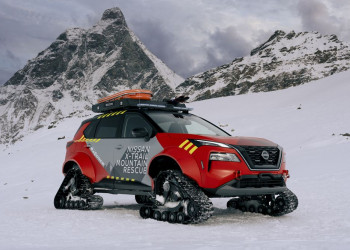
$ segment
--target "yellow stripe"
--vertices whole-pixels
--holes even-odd
[[[101,115],[96,118],[99,119],[104,115]]]
[[[96,142],[98,142],[102,139],[97,139]]]
[[[111,176],[107,176],[107,179],[111,178],[109,177]]]
[[[124,180],[124,177],[121,177],[121,180]]]
[[[189,142],[189,140],[185,140],[182,144],[180,144],[179,148],[181,148]]]
[[[120,113],[121,114],[123,114],[127,111],[125,110]]]
[[[110,117],[108,116],[112,115],[112,113],[108,113],[106,117]]]
[[[126,177],[126,181],[129,181],[131,179],[127,178]]]
[[[118,111],[113,113],[114,115],[118,115],[121,111]]]
[[[119,180],[119,177],[116,177],[116,180]]]
[[[111,176],[111,179],[114,179],[114,176]]]
[[[195,151],[197,151],[195,150],[199,147],[196,146],[192,147],[192,149],[188,152],[191,154]]]
[[[193,144],[190,142],[184,149],[184,150],[188,150]]]
[[[132,182],[136,181],[134,180],[136,179],[131,179]]]

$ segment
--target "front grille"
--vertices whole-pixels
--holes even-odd
[[[235,146],[242,154],[244,158],[245,158],[251,169],[264,170],[270,169],[272,170],[279,169],[281,153],[279,148],[277,147],[255,146]]]
[[[281,187],[285,186],[285,183],[282,177],[282,176],[275,177],[271,176],[266,176],[262,177],[247,177],[236,181],[232,186],[238,188],[252,188],[271,187]]]

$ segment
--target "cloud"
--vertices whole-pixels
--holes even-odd
[[[168,31],[164,29],[160,23],[153,20],[146,21],[136,21],[132,24],[138,28],[134,31],[150,51],[163,61],[172,69],[176,69],[176,72],[181,75],[185,75],[188,74],[188,65],[191,64],[191,59],[190,55],[186,54],[180,52],[178,47],[176,43],[176,39],[175,34]]]
[[[330,15],[329,10],[326,5],[322,2],[318,0],[309,0],[307,1],[299,0],[297,7],[299,13],[301,17],[302,24],[305,30],[310,31],[317,31],[323,34],[337,34],[340,32],[339,29],[338,21],[335,17]]]
[[[237,30],[237,28],[233,26],[230,26],[222,30],[218,29],[213,33],[209,37],[209,42],[213,44],[207,48],[208,62],[206,66],[210,68],[227,63],[238,57],[242,57],[248,55],[253,46],[250,42],[245,39]]]

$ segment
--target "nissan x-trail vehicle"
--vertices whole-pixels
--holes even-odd
[[[199,223],[207,220],[213,213],[213,205],[209,197],[233,197],[227,203],[227,207],[246,211],[278,216],[289,213],[296,209],[298,204],[297,198],[286,186],[286,181],[289,175],[286,169],[283,149],[276,144],[265,139],[248,137],[233,137],[220,128],[200,117],[189,113],[190,109],[182,102],[187,99],[183,97],[173,100],[160,102],[151,100],[152,93],[143,89],[121,92],[99,100],[92,108],[98,115],[82,122],[72,141],[68,141],[66,156],[63,166],[64,179],[54,199],[54,206],[59,209],[99,209],[103,204],[103,198],[95,193],[132,194],[140,205],[140,217],[178,223]]]

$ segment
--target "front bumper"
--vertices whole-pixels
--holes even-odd
[[[213,189],[204,189],[210,197],[228,197],[252,195],[258,195],[271,194],[285,191],[287,188],[284,180],[282,175],[262,174],[257,175],[244,175],[225,184],[217,188]]]

